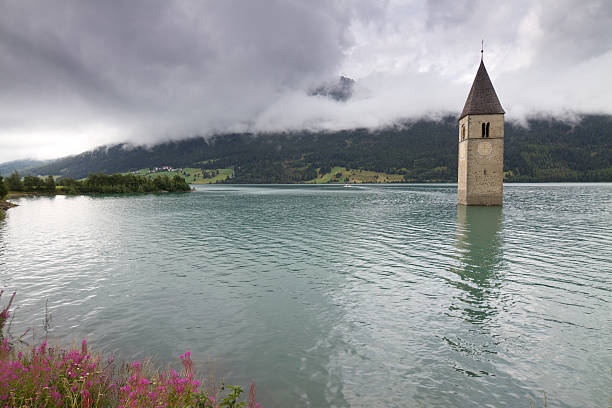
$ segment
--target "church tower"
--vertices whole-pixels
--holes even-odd
[[[482,59],[459,120],[458,187],[458,203],[465,205],[502,206],[503,186],[504,121],[504,111],[494,89]]]

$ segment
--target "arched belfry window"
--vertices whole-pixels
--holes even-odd
[[[485,138],[486,132],[486,125],[483,121],[482,126],[482,132],[481,137],[484,138]]]
[[[462,141],[465,140],[465,124],[462,124],[461,131],[461,139]]]
[[[487,122],[486,125],[486,137],[489,138],[489,132],[490,126],[490,122]]]

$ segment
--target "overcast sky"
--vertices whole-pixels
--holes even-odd
[[[523,121],[529,114],[568,115],[586,112],[612,113],[612,1],[564,0],[536,1],[524,0],[502,1],[438,0],[434,1],[318,0],[127,0],[123,1],[47,0],[0,0],[0,162],[27,157],[51,158],[80,152],[102,144],[126,141],[141,144],[228,131],[266,131],[300,129],[331,129],[384,126],[398,120],[460,112],[479,64],[481,39],[485,39],[485,63],[509,120]],[[322,96],[309,96],[309,90],[327,81],[337,80],[341,74],[356,79],[354,96],[347,102],[337,102]]]

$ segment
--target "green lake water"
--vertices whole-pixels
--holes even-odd
[[[194,193],[126,196],[20,198],[0,223],[0,286],[18,293],[13,332],[34,326],[40,335],[46,298],[53,316],[52,339],[65,342],[87,338],[94,348],[123,359],[154,357],[161,362],[178,362],[178,355],[189,349],[200,368],[214,363],[216,374],[231,383],[246,385],[254,379],[263,407],[529,407],[529,397],[541,405],[544,391],[551,407],[609,407],[612,400],[612,184],[505,185],[504,208],[457,207],[455,185],[279,186],[200,186]]]

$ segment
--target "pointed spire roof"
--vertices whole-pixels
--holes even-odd
[[[480,65],[470,91],[459,119],[460,119],[467,115],[476,114],[503,114],[505,113],[497,96],[482,60],[482,58]]]

